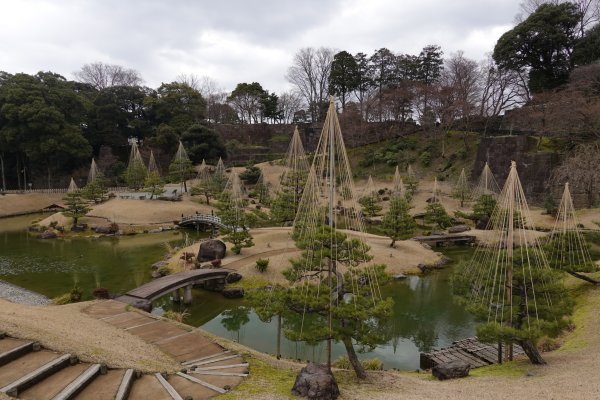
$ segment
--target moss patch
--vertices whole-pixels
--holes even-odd
[[[527,359],[519,359],[510,362],[506,362],[502,364],[496,364],[484,367],[474,369],[470,371],[470,376],[475,377],[493,376],[506,377],[521,377],[525,375],[532,366]]]
[[[284,398],[294,398],[291,394],[291,389],[295,381],[296,375],[296,371],[289,369],[279,368],[273,367],[264,361],[250,356],[248,360],[250,364],[249,369],[249,376],[238,386],[231,392],[219,397],[219,399],[249,399],[262,394]]]

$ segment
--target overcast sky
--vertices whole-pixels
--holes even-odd
[[[468,57],[479,60],[491,51],[499,36],[512,27],[519,0],[204,0],[2,0],[0,24],[0,69],[11,73],[47,70],[59,73],[70,79],[83,64],[98,61],[120,65],[139,70],[147,86],[156,88],[163,82],[171,82],[181,73],[212,77],[224,90],[231,91],[238,82],[258,82],[271,91],[280,92],[289,88],[285,75],[295,53],[299,48],[324,46],[355,53],[361,51],[369,55],[378,48],[386,47],[396,53],[417,54],[427,44],[439,44],[447,55],[462,49]]]

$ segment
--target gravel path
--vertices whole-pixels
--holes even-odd
[[[52,303],[50,299],[42,295],[9,283],[4,281],[0,280],[0,297],[10,301],[14,303],[29,305],[48,305]]]

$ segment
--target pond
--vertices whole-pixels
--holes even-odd
[[[38,240],[23,230],[33,216],[0,219],[0,278],[51,297],[57,296],[70,290],[74,285],[78,285],[88,296],[92,289],[99,286],[106,287],[112,292],[124,292],[150,280],[149,266],[162,258],[165,252],[165,242],[175,245],[183,244],[185,233],[177,235],[173,232],[129,237],[92,239],[84,238],[65,240]],[[474,322],[470,315],[453,300],[449,283],[451,267],[422,276],[409,276],[406,280],[391,283],[382,289],[383,295],[394,299],[394,316],[386,331],[387,342],[370,352],[358,354],[362,358],[380,358],[386,368],[413,370],[419,368],[419,353],[437,347],[448,346],[452,341],[475,335]],[[242,300],[227,300],[219,294],[195,289],[193,303],[185,308],[190,314],[187,322],[217,335],[231,339],[263,352],[275,354],[277,327],[275,319],[269,323],[261,322],[251,308]],[[282,338],[282,356],[296,359],[323,361],[325,357],[325,344],[314,346]],[[469,257],[472,251],[467,248],[453,248],[443,252],[453,260]],[[155,312],[160,313],[173,306],[167,297],[155,302]],[[333,359],[345,354],[343,345],[336,342],[333,347]]]

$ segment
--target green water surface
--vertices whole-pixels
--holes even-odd
[[[166,251],[165,244],[182,245],[186,232],[168,232],[128,237],[118,237],[39,240],[25,231],[26,226],[37,216],[30,216],[0,219],[0,278],[53,298],[67,292],[76,285],[83,289],[85,298],[90,298],[91,290],[96,287],[106,287],[109,291],[123,293],[150,280],[150,265],[163,258]],[[437,347],[447,346],[453,341],[474,335],[474,322],[468,313],[453,300],[449,283],[451,267],[422,276],[409,276],[406,280],[391,283],[382,289],[384,295],[394,299],[394,315],[385,332],[386,342],[370,352],[359,354],[361,358],[380,358],[386,367],[410,370],[419,368],[419,353]],[[269,323],[261,322],[251,308],[242,300],[227,300],[219,294],[194,289],[194,302],[184,308],[191,314],[187,322],[213,333],[234,340],[263,352],[274,353],[276,340],[276,320]],[[282,338],[282,356],[298,359],[324,361],[324,344],[313,346]],[[471,249],[455,248],[444,253],[454,260],[470,257]],[[155,314],[174,307],[167,296],[155,302]],[[332,349],[334,359],[345,353],[343,346],[337,342]],[[299,321],[286,321],[293,324]]]

